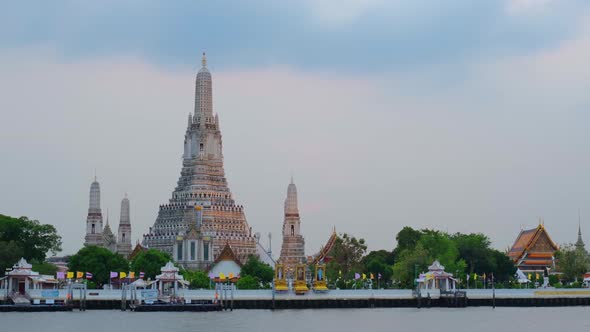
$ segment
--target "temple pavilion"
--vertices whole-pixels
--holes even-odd
[[[436,259],[428,268],[428,272],[420,274],[419,277],[416,281],[421,289],[429,290],[430,289],[439,289],[445,291],[452,291],[456,290],[456,279],[453,278],[453,274],[445,272],[445,267]]]
[[[559,247],[552,240],[543,224],[539,224],[536,228],[521,231],[508,254],[518,269],[525,273],[541,273],[555,268],[555,260],[554,256]]]
[[[27,296],[28,291],[34,289],[57,289],[58,282],[53,276],[47,275],[42,275],[32,270],[32,265],[27,262],[24,258],[21,258],[3,278],[0,278],[0,288],[3,294],[7,294],[15,303],[22,304],[29,304],[30,302]]]

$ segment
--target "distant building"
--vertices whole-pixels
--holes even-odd
[[[129,213],[129,201],[126,194],[121,204],[121,217],[118,232],[118,239],[113,233],[109,224],[108,215],[106,224],[103,229],[103,219],[100,204],[100,186],[95,176],[95,178],[90,187],[89,204],[88,214],[86,224],[85,246],[97,246],[107,248],[112,252],[116,252],[127,258],[131,252],[131,227]]]
[[[281,252],[279,260],[288,273],[293,272],[298,264],[307,263],[307,258],[305,254],[305,242],[303,237],[300,232],[301,221],[298,208],[297,195],[297,189],[292,179],[288,187],[286,199],[284,205],[283,239]]]
[[[555,269],[555,254],[559,247],[552,241],[543,224],[539,224],[536,228],[527,230],[521,230],[521,231],[508,254],[518,269],[526,273],[540,273],[547,270]]]

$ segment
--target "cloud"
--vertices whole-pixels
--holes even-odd
[[[332,226],[367,239],[371,249],[392,248],[395,234],[405,225],[490,234],[496,247],[503,248],[511,243],[522,224],[534,225],[538,216],[543,216],[556,242],[570,242],[575,236],[578,207],[587,206],[590,161],[586,153],[590,139],[587,87],[590,77],[584,62],[588,55],[590,35],[585,24],[581,33],[551,49],[524,56],[510,56],[467,64],[432,66],[420,70],[356,74],[301,70],[295,66],[277,65],[249,68],[219,69],[216,56],[209,56],[214,82],[214,109],[219,113],[223,135],[227,178],[239,203],[245,205],[249,223],[257,232],[280,234],[283,202],[291,173],[297,182],[308,254],[317,251],[329,235]],[[0,133],[0,153],[3,157],[3,170],[0,174],[2,213],[28,216],[55,224],[64,238],[64,250],[72,254],[82,243],[91,178],[96,168],[103,193],[103,213],[109,207],[112,226],[116,227],[119,204],[125,192],[130,194],[134,241],[154,223],[158,206],[167,201],[180,173],[183,136],[187,115],[193,108],[193,83],[197,65],[161,67],[139,56],[105,56],[73,61],[51,47],[14,49],[0,55],[0,88],[5,94],[0,101],[0,113],[5,125]]]

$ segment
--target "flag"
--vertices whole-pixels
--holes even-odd
[[[530,272],[528,275],[528,279],[531,280],[532,276]]]
[[[59,280],[61,280],[65,279],[65,272],[61,271],[63,272],[57,272],[57,276],[55,277]]]
[[[359,273],[355,273],[355,276],[354,274],[355,278],[353,279],[357,280],[361,278],[360,277]]]
[[[135,277],[135,272],[133,271],[134,272],[129,272],[129,278],[134,279]]]
[[[140,272],[139,277],[143,279],[145,277],[145,273],[144,272]]]
[[[219,277],[221,280],[225,280],[226,278],[225,274],[221,272],[219,275]]]
[[[370,273],[370,279],[373,280],[374,278],[374,277],[373,273]]]
[[[210,274],[209,272],[209,277],[210,279],[214,279],[215,277],[215,275],[211,272]]]
[[[84,277],[84,272],[76,272],[76,279],[80,279]]]
[[[74,277],[74,272],[67,272],[67,278],[69,279],[73,279]]]
[[[468,273],[466,276],[466,280],[469,281],[470,280],[470,276]]]
[[[477,280],[478,276],[475,272],[474,275],[474,280]]]
[[[382,278],[382,274],[380,273],[378,273],[378,279],[381,279]]]
[[[120,272],[119,274],[119,278],[122,279],[127,277],[127,273],[123,272]]]
[[[230,272],[228,277],[230,278],[228,279],[233,279],[234,277],[233,273]]]
[[[486,279],[486,275],[484,272],[483,276],[484,282]]]
[[[111,280],[112,278],[116,278],[118,275],[118,273],[116,272],[112,272],[111,270],[110,275]]]
[[[339,271],[339,275],[341,278],[342,274],[342,272],[340,269]]]
[[[364,272],[362,275],[362,279],[365,280],[367,276],[366,275]]]
[[[86,279],[91,279],[93,278],[93,274],[89,272],[86,272]]]
[[[539,280],[540,278],[538,273],[536,273],[536,280]]]

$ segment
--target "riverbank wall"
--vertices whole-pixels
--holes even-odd
[[[316,293],[310,292],[303,295],[297,295],[290,293],[273,293],[269,290],[234,290],[233,295],[228,292],[222,302],[224,307],[228,309],[309,309],[332,308],[389,308],[402,307],[411,308],[483,306],[512,307],[573,306],[590,306],[590,289],[508,289],[488,290],[480,289],[476,290],[464,290],[465,298],[459,299],[442,295],[437,290],[423,291],[418,298],[409,290],[333,290],[326,293]],[[128,298],[123,306],[122,292],[118,290],[88,290],[86,294],[85,309],[90,310],[130,308],[131,302]],[[183,297],[187,303],[195,303],[210,302],[215,299],[215,292],[211,290],[180,290],[177,295]],[[38,299],[41,303],[45,302],[40,291],[34,291],[29,294],[32,300]],[[80,303],[79,293],[74,292],[72,304],[74,308],[79,307]],[[54,300],[64,300],[66,296],[66,290],[59,290],[59,294]],[[141,299],[141,289],[136,292],[136,298]],[[0,304],[7,304],[8,300],[0,298]]]

